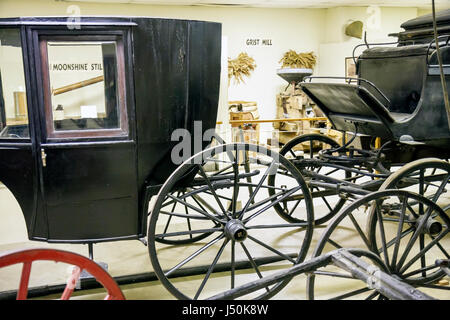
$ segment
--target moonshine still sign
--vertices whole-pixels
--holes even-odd
[[[51,71],[94,71],[96,70],[100,71],[104,70],[101,63],[53,63],[51,67]]]
[[[105,113],[104,60],[105,55],[115,57],[115,43],[111,42],[102,42],[64,41],[56,42],[48,42],[48,54],[49,76],[51,91],[51,99],[54,120],[89,118],[94,118],[103,117]]]

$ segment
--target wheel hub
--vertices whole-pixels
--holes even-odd
[[[429,217],[425,223],[425,224],[422,230],[423,233],[429,234],[433,236],[437,235],[442,231],[443,227],[441,223],[441,222],[438,221],[430,217]],[[418,226],[421,222],[423,219],[423,217],[420,217],[416,222],[416,226]]]
[[[235,219],[230,219],[226,224],[224,229],[225,233],[225,235],[229,238],[227,239],[233,240],[237,242],[241,242],[245,240],[247,236],[247,232],[244,225],[241,220]]]

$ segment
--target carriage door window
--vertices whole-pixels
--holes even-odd
[[[0,29],[0,139],[29,139],[29,134],[27,108],[24,71],[22,51],[20,33],[19,29]]]
[[[44,82],[47,87],[45,98],[46,120],[47,133],[50,138],[106,136],[126,136],[128,132],[125,98],[123,43],[117,39],[111,40],[77,40],[49,38],[41,41],[41,50],[44,72]]]

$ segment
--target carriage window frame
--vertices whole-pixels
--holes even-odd
[[[31,115],[29,111],[29,95],[30,93],[28,79],[26,54],[27,50],[26,42],[24,41],[24,37],[23,28],[19,26],[8,26],[2,25],[0,28],[3,30],[14,30],[18,31],[21,53],[20,52],[21,66],[21,70],[23,77],[24,83],[23,81],[25,109],[26,114],[22,116],[25,117],[19,121],[25,121],[22,125],[26,125],[26,129],[28,132],[28,136],[18,137],[8,137],[0,136],[0,144],[7,144],[11,143],[14,144],[29,143],[31,140],[32,131],[31,126]],[[0,88],[0,106],[5,112],[5,119],[3,119],[6,127],[2,128],[0,126],[0,132],[7,127],[7,120],[6,113],[3,94],[4,94],[3,88]],[[5,79],[1,78],[0,81],[0,86],[2,83]]]
[[[70,138],[74,139],[83,138],[121,138],[128,137],[130,131],[128,117],[128,112],[126,94],[125,52],[125,48],[123,35],[74,35],[39,35],[39,55],[41,63],[44,105],[45,126],[48,139]],[[59,42],[114,42],[116,47],[115,52],[117,64],[117,107],[119,126],[115,128],[88,129],[74,130],[56,130],[54,126],[53,110],[52,105],[48,53],[48,42]]]

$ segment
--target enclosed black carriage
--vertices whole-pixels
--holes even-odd
[[[171,141],[171,134],[176,129],[185,129],[193,133],[195,121],[202,121],[202,131],[215,127],[219,87],[221,38],[221,24],[208,22],[134,17],[34,17],[0,19],[1,80],[0,95],[0,179],[14,194],[23,212],[30,239],[54,242],[93,242],[144,237],[146,231],[148,189],[162,184],[176,167],[169,158],[175,142]]]

